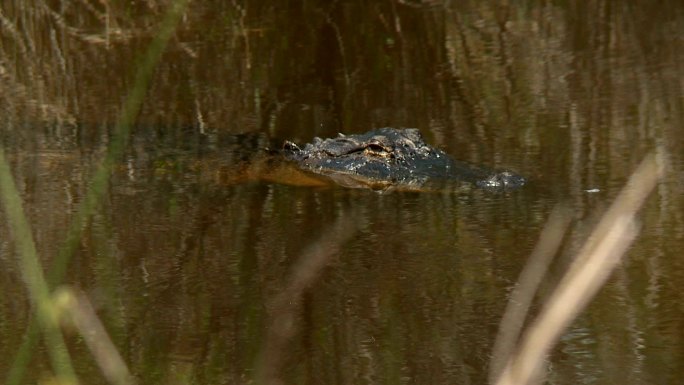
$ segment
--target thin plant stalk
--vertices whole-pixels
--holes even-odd
[[[129,385],[135,383],[134,379],[105,328],[85,294],[80,291],[65,287],[56,289],[53,299],[60,314],[63,313],[63,319],[67,319],[76,329],[86,343],[103,374],[110,384],[117,385]]]
[[[162,20],[159,31],[138,64],[132,88],[124,104],[106,155],[95,171],[83,202],[79,207],[67,231],[66,239],[49,271],[48,281],[46,281],[39,264],[31,268],[40,271],[40,275],[34,275],[41,283],[38,289],[29,288],[31,295],[38,294],[47,300],[51,287],[57,286],[63,279],[72,256],[79,244],[84,226],[98,208],[105,192],[112,167],[122,155],[126,147],[131,128],[141,108],[153,72],[169,40],[176,28],[190,0],[179,0],[174,2]],[[34,347],[37,342],[37,328],[32,320],[27,328],[27,334],[8,374],[6,384],[13,385],[21,383]],[[13,207],[21,207],[21,201],[17,192],[15,197],[10,197]],[[5,181],[1,181],[3,187],[8,185]],[[56,337],[50,338],[46,335],[50,343]],[[27,222],[26,234],[30,235]],[[2,156],[5,167],[10,170]],[[7,177],[12,180],[8,170]],[[25,251],[31,251],[28,246]],[[35,254],[35,245],[32,250]],[[3,199],[8,195],[3,194]],[[33,244],[32,237],[30,243]]]
[[[554,256],[560,247],[565,233],[570,225],[571,217],[568,208],[561,206],[556,206],[552,212],[526,265],[520,274],[517,285],[512,292],[503,316],[500,322],[496,340],[492,352],[492,360],[490,366],[489,382],[493,383],[499,377],[504,366],[514,350],[536,292],[543,279]]]
[[[276,385],[284,383],[280,378],[282,368],[286,355],[287,345],[299,329],[298,314],[301,310],[303,296],[317,281],[332,258],[339,253],[341,245],[348,241],[356,232],[358,228],[353,218],[358,216],[344,213],[320,238],[305,250],[294,265],[286,287],[273,300],[268,331],[256,365],[256,384],[263,385]]]
[[[642,162],[596,227],[579,253],[577,258],[548,300],[537,319],[531,325],[522,340],[518,351],[508,362],[496,385],[517,385],[539,383],[542,364],[553,346],[573,320],[589,302],[607,280],[638,233],[635,215],[662,176],[663,171],[654,156],[649,155]]]
[[[9,165],[4,154],[4,150],[0,147],[0,198],[17,250],[18,262],[23,280],[28,290],[30,299],[39,323],[45,337],[52,367],[60,381],[66,384],[76,384],[77,380],[59,326],[59,321],[53,308],[49,290],[37,253],[30,227],[24,212],[20,196],[11,173]]]

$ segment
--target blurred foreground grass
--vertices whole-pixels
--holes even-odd
[[[466,12],[453,12],[454,19],[441,18],[439,13],[434,14],[437,20],[451,20],[445,23],[446,33],[450,37],[443,45],[440,40],[427,38],[434,29],[426,29],[425,35],[402,32],[398,27],[395,32],[391,27],[380,32],[375,38],[402,42],[401,45],[360,44],[358,38],[372,42],[371,33],[358,34],[356,26],[382,25],[372,18],[377,15],[371,11],[354,13],[365,20],[350,18],[347,22],[355,27],[349,36],[343,23],[329,15],[326,17],[310,17],[304,28],[305,35],[317,36],[319,31],[328,31],[334,38],[332,47],[324,47],[328,51],[340,50],[350,60],[342,65],[347,88],[342,92],[345,108],[342,109],[348,122],[359,123],[350,117],[376,112],[381,117],[372,122],[385,122],[382,110],[373,108],[373,102],[385,100],[373,93],[367,98],[354,98],[353,85],[363,83],[361,75],[371,67],[381,75],[372,77],[377,81],[371,84],[370,90],[396,87],[396,91],[377,95],[395,95],[396,99],[415,94],[416,101],[443,100],[432,96],[424,90],[431,90],[424,83],[415,83],[410,71],[398,71],[393,68],[376,68],[378,63],[396,63],[392,59],[400,55],[407,58],[407,68],[422,69],[417,64],[421,63],[412,56],[416,52],[437,58],[434,63],[450,67],[439,72],[439,76],[425,77],[438,85],[433,88],[439,90],[443,84],[451,84],[447,89],[459,96],[453,99],[444,97],[454,108],[448,119],[472,121],[470,124],[455,124],[455,126],[474,127],[471,133],[469,130],[446,131],[448,143],[449,137],[465,144],[478,143],[484,147],[481,154],[499,154],[510,146],[512,132],[522,132],[519,135],[528,146],[545,150],[539,152],[544,157],[549,157],[556,165],[565,157],[560,153],[577,160],[571,163],[574,171],[569,174],[578,179],[569,184],[573,187],[581,186],[584,170],[601,170],[602,155],[621,151],[625,148],[623,141],[631,147],[630,135],[604,135],[605,127],[599,123],[615,116],[630,116],[631,107],[637,105],[657,112],[656,119],[664,119],[661,111],[668,111],[660,105],[666,99],[648,96],[647,102],[640,103],[639,95],[643,94],[634,91],[647,90],[651,81],[660,86],[654,79],[659,77],[645,77],[634,82],[630,72],[624,79],[619,78],[624,72],[612,71],[612,94],[624,95],[628,102],[609,104],[613,99],[601,99],[595,108],[594,99],[581,97],[584,93],[577,91],[599,82],[594,77],[587,77],[584,84],[581,78],[579,81],[565,81],[567,74],[573,74],[574,68],[570,59],[573,51],[567,51],[562,43],[567,29],[572,31],[573,24],[562,22],[562,17],[544,17],[540,11],[538,23],[533,18],[529,24],[523,12],[511,13],[512,21],[500,24],[508,29],[500,31],[497,23],[476,23],[478,28],[471,28],[468,21],[461,18]],[[106,156],[92,178],[88,192],[76,214],[71,220],[71,225],[57,258],[47,271],[47,278],[43,277],[43,268],[39,265],[31,230],[23,213],[19,193],[12,187],[12,180],[6,160],[2,159],[4,180],[1,180],[8,221],[11,221],[16,244],[23,264],[24,279],[34,301],[34,308],[45,321],[40,323],[43,327],[45,341],[50,350],[56,377],[61,382],[75,381],[60,333],[58,310],[81,309],[79,313],[85,320],[88,312],[82,309],[88,304],[79,294],[69,290],[59,292],[59,306],[56,310],[54,300],[55,290],[67,270],[71,256],[79,245],[82,230],[88,219],[98,209],[112,166],[122,154],[133,121],[139,112],[152,72],[181,12],[173,16],[173,9],[169,17],[176,17],[172,22],[168,19],[163,23],[162,32],[155,33],[156,38],[144,59],[134,65],[137,68],[137,75],[125,103]],[[216,62],[206,62],[209,55],[200,55],[200,59],[193,62],[196,68],[225,68],[226,73],[239,74],[239,79],[252,87],[252,83],[247,81],[253,73],[255,78],[266,78],[254,84],[255,94],[264,86],[263,94],[268,96],[268,87],[281,87],[279,81],[291,81],[290,78],[297,79],[293,88],[302,88],[302,84],[310,84],[307,77],[310,61],[305,58],[316,57],[315,38],[303,42],[292,49],[284,49],[274,43],[273,46],[264,44],[269,38],[286,45],[291,39],[281,38],[281,33],[291,33],[285,28],[295,17],[272,18],[281,24],[269,25],[269,17],[264,17],[267,22],[250,24],[248,18],[245,24],[246,5],[243,8],[236,3],[234,8],[242,15],[234,18],[241,26],[233,40],[244,41],[244,55],[233,55],[234,57],[244,57],[245,66],[250,71],[240,71],[237,65],[216,65]],[[14,61],[19,68],[15,77],[12,71],[2,73],[1,79],[5,88],[12,84],[15,96],[25,96],[27,106],[39,106],[48,117],[57,119],[75,112],[60,107],[72,103],[71,98],[83,97],[72,104],[79,108],[72,108],[77,111],[87,110],[88,103],[83,102],[85,98],[80,95],[84,90],[77,87],[46,87],[44,83],[56,84],[71,79],[76,85],[86,81],[83,79],[100,78],[92,74],[101,70],[99,66],[91,64],[90,47],[79,51],[84,57],[78,57],[94,69],[78,80],[68,77],[66,69],[75,65],[67,55],[66,65],[62,64],[63,55],[68,44],[56,45],[44,50],[54,54],[52,61],[33,60],[31,41],[25,41],[23,35],[35,38],[20,28],[42,30],[36,27],[39,23],[34,21],[35,25],[24,25],[13,29],[21,32],[9,37],[18,42],[16,52],[19,58]],[[212,71],[208,77],[215,89],[209,90],[203,100],[201,93],[196,100],[199,122],[209,121],[208,126],[233,125],[242,129],[251,127],[260,121],[245,112],[239,101],[249,104],[253,98],[255,105],[267,104],[268,97],[249,96],[245,89],[231,85],[239,83],[227,75],[219,76]],[[107,34],[102,36],[82,34],[87,28],[75,31],[72,25],[64,25],[64,20],[52,14],[45,23],[52,21],[61,22],[55,36],[62,36],[63,33],[104,49],[118,39],[131,39],[131,36],[144,35],[153,29],[147,28],[142,33],[140,27],[147,22],[136,23],[135,27],[121,28],[123,16],[118,21],[120,25],[117,27],[117,18],[106,14]],[[263,377],[278,382],[281,374],[274,365],[289,341],[287,333],[270,337],[267,336],[262,359],[271,361],[261,363]],[[20,383],[31,356],[35,352],[40,329],[35,321],[29,331],[8,377],[8,384]],[[619,24],[614,30],[608,28],[588,28],[588,32],[599,36],[586,40],[595,44],[586,49],[613,55],[609,39],[600,34],[619,36],[618,42],[631,42],[632,30]],[[564,120],[555,118],[554,114],[530,114],[529,111],[546,111],[541,104],[552,104],[555,99],[560,105],[580,106],[579,111],[566,116],[576,116],[572,122],[578,127],[560,132],[555,127],[563,127]],[[581,137],[583,120],[595,132],[588,136],[600,149],[588,151],[583,140],[567,140],[572,146],[563,145],[564,152],[549,150],[549,140],[544,137],[559,138],[552,141]],[[402,109],[394,99],[386,103],[394,107],[386,110],[398,115],[392,120],[401,124],[415,124],[411,119],[422,114],[434,114],[431,109],[416,114],[410,109]],[[412,13],[398,14],[395,19],[403,22],[403,31],[420,31],[421,20]],[[166,81],[175,78],[167,74],[165,81],[157,82],[170,88],[160,88],[169,93],[184,91],[185,83]],[[609,25],[601,22],[604,14],[599,12],[585,12],[582,7],[576,13],[590,17],[588,25]],[[297,280],[297,271],[292,272],[292,292],[288,294],[294,299],[301,294],[300,283],[308,280]],[[659,130],[647,131],[638,145],[645,147],[659,137]],[[589,71],[577,71],[577,73],[599,73],[603,69],[599,54],[596,61],[589,60]],[[304,119],[301,124],[304,129],[296,135],[309,136],[318,125]],[[293,311],[297,309],[294,305],[277,309],[280,313],[275,315],[288,320]],[[489,44],[490,41],[500,41],[500,55],[488,55],[488,50],[495,46]],[[503,131],[500,128],[510,124],[522,125],[523,131]],[[483,2],[471,6],[481,8],[485,14],[496,7]],[[663,58],[652,54],[644,55],[645,66],[652,60],[657,62]],[[207,36],[219,36],[220,39],[229,40],[207,28],[198,29]],[[15,4],[38,4],[38,11],[48,9],[43,1],[33,3],[16,1]],[[157,109],[169,116],[183,110],[182,108]],[[617,16],[611,16],[615,20],[632,20],[622,15],[620,7],[615,7]],[[344,57],[333,57],[330,63],[320,63],[321,66],[332,66],[336,61],[344,63]],[[418,50],[412,40],[432,42],[435,48],[422,44]],[[535,119],[550,119],[549,129],[533,121]],[[225,51],[225,46],[203,43],[212,50]],[[115,375],[120,381],[127,381],[125,371],[112,370],[123,374]],[[665,76],[662,88],[669,89],[675,82],[669,82]],[[348,124],[347,127],[361,128],[369,123],[362,119],[363,124]],[[444,119],[437,115],[436,119],[438,129],[435,132],[442,133],[439,125]],[[258,15],[260,8],[250,3],[251,12]],[[11,18],[4,18],[0,13],[5,31]],[[533,108],[516,108],[519,105],[540,104]],[[440,56],[443,53],[440,47],[446,45],[447,59]],[[264,60],[275,51],[276,61]],[[100,99],[92,103],[101,109],[104,104]],[[372,100],[370,106],[357,101],[362,99]],[[535,53],[536,61],[526,56],[529,51]],[[100,334],[100,342],[106,345],[106,335]],[[324,254],[310,254],[311,259],[320,258]],[[206,15],[199,12],[196,20],[203,20]],[[406,98],[406,106],[411,106],[414,99]],[[599,2],[591,6],[601,7],[609,2]],[[192,45],[180,44],[191,53]],[[421,17],[432,18],[431,13],[422,13]],[[236,116],[227,114],[233,108],[237,111]],[[585,194],[578,194],[578,203],[584,199]],[[355,67],[351,59],[357,58],[360,62]],[[275,15],[280,9],[276,7],[269,11]],[[185,5],[187,1],[177,1],[176,6]],[[678,138],[676,130],[671,130],[673,138]],[[613,156],[606,159],[619,160],[624,158]],[[521,284],[527,283],[529,279],[521,277]],[[286,296],[275,301],[286,303]],[[544,12],[559,12],[555,7]],[[267,27],[276,32],[269,35]],[[510,346],[519,341],[514,337]],[[366,52],[359,47],[371,47]],[[112,60],[113,55],[100,60]],[[193,80],[201,84],[202,77]],[[515,19],[515,15],[522,15],[521,20]],[[224,60],[223,54],[214,57]],[[572,98],[577,93],[579,102]],[[0,71],[6,62],[0,62]],[[532,156],[528,162],[537,162]],[[402,110],[411,111],[404,116]],[[110,4],[111,8],[122,4]],[[632,157],[626,157],[625,165]],[[254,36],[265,36],[258,40]],[[378,46],[386,47],[382,50],[377,49]],[[630,48],[630,52],[641,52]],[[94,95],[101,89],[96,87]],[[51,95],[51,92],[65,97]],[[266,71],[272,66],[273,72]],[[537,23],[544,28],[536,28]],[[302,74],[292,74],[300,70]],[[431,76],[435,71],[427,71]],[[614,123],[618,128],[620,121]],[[335,67],[325,68],[332,71]],[[48,74],[55,74],[52,79]],[[33,14],[42,15],[40,11]],[[507,357],[502,359],[504,365]],[[639,151],[634,152],[636,158]],[[208,101],[217,100],[212,104]],[[287,105],[287,100],[281,103]],[[581,108],[586,103],[586,109]]]
[[[553,215],[540,241],[522,273],[501,322],[490,370],[490,382],[497,385],[511,385],[538,384],[544,381],[543,367],[548,354],[573,321],[584,309],[608,279],[640,232],[636,214],[664,175],[663,161],[650,154],[642,162],[590,235],[551,295],[543,305],[541,312],[523,334],[519,332],[539,283],[547,270],[549,260],[557,251],[569,222],[562,214]]]
[[[101,325],[90,309],[84,296],[78,296],[67,290],[53,299],[53,290],[63,277],[71,257],[80,241],[83,225],[97,209],[105,191],[112,168],[121,156],[126,146],[131,128],[139,112],[154,70],[164,50],[190,0],[178,0],[173,2],[160,24],[159,30],[138,63],[135,77],[118,121],[106,155],[93,174],[88,192],[70,226],[64,243],[49,272],[50,280],[46,279],[37,253],[30,226],[24,213],[22,201],[13,179],[4,151],[0,147],[0,198],[15,242],[23,279],[38,319],[27,327],[27,335],[15,359],[6,381],[8,385],[21,383],[38,339],[38,329],[42,332],[51,360],[56,382],[60,384],[74,384],[78,383],[60,328],[60,308],[67,311],[88,343],[103,371],[111,383],[120,384],[131,383],[131,376],[118,364],[113,369],[105,363],[123,362],[114,349],[100,349],[101,345],[114,346],[101,341],[109,341]],[[94,328],[100,329],[99,342],[88,337]],[[55,301],[60,303],[61,307],[55,307]]]

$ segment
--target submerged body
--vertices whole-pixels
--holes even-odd
[[[362,188],[370,188],[376,190],[400,189],[419,190],[454,182],[465,182],[482,188],[499,190],[519,188],[526,183],[525,178],[510,171],[497,171],[455,160],[444,152],[425,143],[418,129],[381,128],[362,134],[345,136],[341,134],[335,138],[324,139],[316,138],[302,148],[289,141],[284,144],[282,154],[302,168],[316,174],[324,176],[345,187]]]

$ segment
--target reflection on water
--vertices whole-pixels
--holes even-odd
[[[432,1],[382,1],[366,5],[347,2],[290,4],[204,2],[192,5],[156,72],[125,156],[115,167],[100,211],[88,222],[64,283],[85,289],[139,383],[248,383],[254,379],[279,313],[277,297],[293,285],[293,266],[344,218],[353,229],[347,237],[329,244],[340,249],[305,284],[294,301],[294,333],[283,341],[278,375],[287,383],[485,383],[494,337],[508,296],[552,206],[561,200],[574,207],[574,225],[552,270],[558,276],[604,209],[645,154],[654,149],[670,171],[642,212],[642,234],[610,282],[564,336],[548,361],[549,383],[671,383],[682,376],[682,313],[678,288],[684,283],[682,183],[684,172],[683,49],[684,10],[678,2],[636,6],[605,1],[562,5],[443,4]],[[161,11],[148,2],[54,8],[15,1],[3,11],[0,57],[1,109],[0,141],[7,152],[44,265],[50,266],[109,141],[137,56],[150,39]],[[427,139],[458,159],[518,171],[532,181],[525,189],[503,194],[480,191],[384,194],[343,188],[295,186],[261,180],[243,171],[259,161],[256,155],[288,138],[299,142],[343,132],[357,133],[381,126],[419,127]],[[0,226],[0,349],[3,357],[14,357],[32,314],[15,260],[14,244],[4,221]],[[103,380],[80,338],[70,334],[69,346],[84,384]],[[51,367],[41,345],[33,355],[31,381],[47,377]],[[12,360],[2,360],[0,374],[8,371]]]

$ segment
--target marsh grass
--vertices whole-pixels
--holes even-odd
[[[519,330],[539,281],[548,265],[548,258],[532,258],[521,275],[518,286],[511,298],[505,314],[502,319],[500,331],[492,359],[490,382],[499,385],[517,385],[542,383],[543,379],[542,368],[547,356],[562,334],[589,303],[610,276],[639,232],[636,214],[663,175],[662,162],[658,162],[655,156],[649,155],[644,159],[586,241],[568,270],[543,306],[541,312],[518,340]],[[535,253],[541,255],[551,256],[555,253],[567,223],[563,216],[555,215],[548,225]]]
[[[0,195],[17,250],[18,261],[38,319],[27,327],[27,336],[6,379],[7,384],[21,383],[42,332],[57,379],[61,383],[77,382],[60,329],[63,318],[70,318],[78,331],[98,329],[97,338],[87,343],[108,381],[119,384],[131,381],[129,373],[84,297],[73,291],[54,291],[63,279],[71,258],[80,243],[82,230],[98,208],[105,192],[111,170],[126,148],[131,126],[139,111],[155,67],[189,0],[178,0],[167,15],[143,59],[134,65],[137,69],[130,93],[125,102],[105,157],[94,173],[86,197],[74,216],[62,246],[52,265],[43,273],[28,223],[7,162],[0,147]],[[561,212],[554,214],[542,236],[511,300],[512,304],[504,317],[492,363],[492,383],[504,373],[500,383],[522,383],[531,381],[553,343],[605,280],[620,249],[628,247],[636,232],[633,217],[638,205],[633,198],[628,206],[610,211],[605,222],[613,225],[601,225],[581,254],[598,257],[578,258],[577,267],[572,269],[555,299],[549,300],[548,307],[526,333],[520,333],[536,288],[568,225],[568,217]],[[63,106],[77,92],[75,86],[61,91],[65,99],[50,97],[50,93],[61,93],[47,85],[67,78],[59,44],[54,44],[52,60],[46,64],[32,59],[35,49],[11,16],[0,8],[0,28],[15,42],[16,54],[5,56],[24,66],[18,74],[2,70],[10,64],[0,54],[0,85],[30,107],[44,112],[27,114],[67,122],[73,119]],[[273,327],[265,337],[258,374],[264,382],[281,382],[280,365],[298,325],[295,317],[302,294],[314,284],[322,269],[345,238],[341,225],[328,232],[302,256],[292,273],[284,292],[273,301],[270,321]],[[468,66],[476,62],[460,52],[472,52],[475,58],[486,57],[487,37],[480,31],[471,32],[462,25],[447,23],[447,33],[456,37],[446,42],[456,91],[465,95],[465,114],[455,110],[453,116],[472,116],[479,133],[486,126],[497,127],[509,121],[528,122],[515,116],[503,122],[496,120],[508,114],[490,108],[501,105],[495,81],[506,82],[505,68],[499,68],[501,60],[494,56],[485,65],[486,71],[475,72]],[[140,29],[120,27],[110,13],[109,4],[103,12],[93,8],[92,14],[107,25],[105,34],[88,34],[69,26],[60,15],[49,10],[44,1],[37,1],[37,15],[45,15],[69,36],[90,44],[107,47],[118,41],[127,41],[140,36]],[[257,44],[251,44],[245,20],[247,11],[235,3],[240,15],[240,36],[244,37],[246,69],[258,69],[260,58]],[[329,19],[340,47],[346,84],[357,70],[343,59],[354,55],[349,51],[361,45],[340,32],[340,28]],[[647,193],[661,172],[650,165],[639,181],[631,183],[628,189]],[[590,267],[595,258],[608,263],[587,280],[585,292],[579,294],[580,267]],[[228,110],[238,97],[227,97],[204,107],[206,111]],[[566,63],[549,64],[551,59],[532,62],[563,73],[568,72]],[[554,49],[533,49],[554,58],[571,56]],[[550,90],[561,94],[565,87],[539,77],[539,84],[551,84]],[[525,92],[521,99],[520,92],[512,99],[530,103],[532,92]],[[495,139],[502,149],[508,144],[507,137],[497,135]],[[217,114],[213,122],[238,121]],[[577,305],[568,305],[570,294],[577,294]],[[212,77],[214,83],[233,84],[222,78]],[[38,30],[38,20],[22,28]],[[356,111],[361,104],[350,104],[348,111]],[[590,170],[596,165],[574,162]],[[540,141],[538,137],[529,133],[530,142]],[[506,57],[506,44],[502,43],[502,57]],[[615,92],[627,95],[639,95],[639,92]],[[499,30],[490,36],[505,37]],[[573,149],[572,154],[582,155],[581,149]],[[48,80],[46,73],[59,74]],[[611,39],[590,39],[600,43]],[[233,87],[236,95],[243,91]],[[406,45],[406,56],[412,46]],[[512,62],[529,64],[528,60]],[[261,98],[254,96],[256,106]],[[540,38],[531,42],[546,42]],[[565,79],[555,75],[550,79]],[[466,137],[465,142],[477,142]],[[527,109],[513,110],[526,113]]]
[[[29,224],[24,214],[20,196],[12,177],[8,163],[5,158],[4,151],[0,148],[0,197],[8,223],[12,232],[18,256],[18,262],[23,280],[26,286],[37,317],[37,321],[44,336],[53,368],[57,377],[66,384],[72,384],[77,382],[71,362],[66,349],[64,339],[59,328],[59,321],[52,302],[50,291],[39,260]],[[21,382],[19,377],[25,370],[25,366],[11,371],[7,383],[11,384]],[[29,357],[22,354],[18,356],[21,360],[20,364],[26,365]],[[28,330],[35,331],[36,327],[31,325]],[[30,338],[24,341],[35,340]],[[26,351],[21,348],[20,352]]]
[[[63,323],[71,324],[84,340],[104,376],[111,384],[122,385],[134,383],[134,379],[106,330],[87,297],[81,292],[65,287],[56,290],[53,296],[53,303]]]
[[[286,354],[287,348],[292,339],[300,328],[298,317],[301,311],[304,294],[311,289],[321,276],[324,269],[338,253],[340,249],[355,233],[359,226],[358,221],[358,215],[348,213],[343,215],[323,233],[318,240],[309,245],[299,258],[293,268],[286,286],[272,301],[269,327],[256,365],[256,378],[258,384],[269,385],[275,385],[282,384],[281,371]]]
[[[551,214],[511,296],[500,325],[490,364],[489,383],[499,385],[517,385],[542,383],[541,369],[548,353],[577,315],[583,310],[606,281],[640,231],[635,218],[638,211],[663,175],[662,162],[658,162],[654,156],[650,155],[644,159],[598,224],[543,307],[538,317],[523,331],[523,326],[536,293],[554,256],[559,250],[571,222],[571,214],[569,208],[558,206]],[[273,300],[270,323],[256,371],[258,384],[278,385],[283,383],[281,372],[288,345],[299,328],[297,316],[303,295],[316,281],[322,270],[346,239],[354,233],[349,219],[342,218],[306,251],[295,265],[285,289]]]
[[[492,359],[490,363],[490,371],[489,382],[493,384],[502,371],[508,357],[512,355],[535,295],[548,270],[554,255],[558,252],[565,234],[571,223],[571,216],[568,208],[558,205],[552,212],[528,261],[520,275],[517,285],[513,290],[501,320],[492,354]]]
[[[40,330],[46,343],[57,383],[72,384],[78,383],[60,328],[60,315],[56,307],[52,290],[63,278],[71,257],[79,243],[84,225],[97,210],[105,191],[112,168],[124,152],[131,128],[139,112],[154,70],[169,40],[175,30],[190,0],[176,0],[171,6],[161,22],[159,30],[136,66],[137,70],[129,93],[124,104],[106,155],[94,172],[85,198],[76,213],[67,232],[66,239],[49,271],[49,280],[45,276],[36,249],[30,226],[24,212],[22,201],[13,179],[4,151],[0,147],[0,197],[15,244],[20,270],[37,318],[36,322],[31,322],[27,329],[27,335],[15,358],[6,380],[6,384],[20,384],[27,369]],[[103,342],[99,345],[86,338],[105,374],[112,383],[130,383],[131,378],[127,371],[120,368],[120,364],[112,368],[102,364],[108,362],[117,362],[113,345]],[[66,298],[81,298],[64,302],[65,294],[60,295],[63,310],[70,314],[84,336],[99,324],[82,297],[67,294]],[[98,328],[101,341],[108,341],[102,327]],[[0,21],[4,21],[6,29],[8,20],[0,13]],[[19,46],[21,52],[27,51],[23,44]],[[100,349],[105,345],[111,345],[106,349]]]

